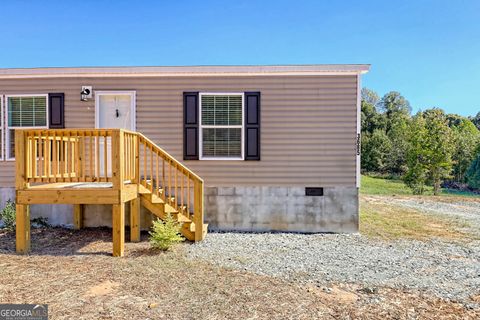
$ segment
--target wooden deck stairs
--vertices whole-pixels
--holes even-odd
[[[150,140],[140,133],[117,129],[25,129],[15,131],[16,181],[16,207],[17,211],[16,242],[17,253],[27,253],[30,249],[30,220],[29,205],[34,204],[74,204],[73,217],[75,229],[82,228],[84,219],[83,212],[84,204],[112,204],[113,256],[120,256],[124,255],[125,203],[130,205],[130,241],[140,241],[140,206],[144,207],[155,216],[163,220],[169,214],[182,225],[181,233],[190,241],[202,241],[207,233],[207,226],[204,222],[204,185],[202,179]]]
[[[178,209],[180,210],[175,209],[174,203],[175,199],[174,197],[167,197],[166,201],[161,197],[150,191],[151,190],[141,185],[139,186],[140,204],[157,217],[164,220],[169,213],[174,219],[182,224],[182,233],[187,240],[195,241],[195,223],[187,211],[186,205]],[[204,238],[207,232],[208,224],[204,224],[202,240]],[[159,193],[162,194],[164,190],[159,188]]]

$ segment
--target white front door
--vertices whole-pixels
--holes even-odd
[[[135,131],[135,91],[95,91],[96,109],[96,128],[120,128]]]
[[[110,129],[115,128],[125,129],[133,131],[135,130],[135,91],[96,91],[95,94],[95,116],[96,128],[106,128]],[[100,143],[100,154],[96,157],[97,161],[100,161],[100,175],[103,176],[105,172],[104,157],[104,141],[103,139],[99,141]],[[111,163],[111,140],[107,140],[107,163],[108,167],[107,174],[110,177],[112,168]]]

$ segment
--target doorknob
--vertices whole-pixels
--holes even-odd
[[[119,115],[119,111],[120,110],[116,109],[116,118],[119,118],[120,114]]]

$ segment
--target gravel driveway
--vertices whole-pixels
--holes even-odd
[[[480,235],[480,199],[477,201],[461,201],[449,202],[435,201],[418,198],[401,198],[387,197],[389,204],[394,204],[419,211],[426,214],[435,214],[445,216],[454,220],[465,222],[469,225],[468,230]]]
[[[300,283],[313,283],[321,287],[326,287],[336,282],[356,283],[368,287],[383,287],[402,288],[421,291],[443,298],[464,303],[472,303],[471,297],[476,301],[475,308],[480,308],[480,241],[476,240],[468,243],[453,243],[436,240],[424,242],[414,240],[384,241],[370,239],[358,234],[318,234],[314,235],[275,233],[252,234],[234,233],[209,233],[205,241],[189,246],[187,254],[191,259],[201,259],[220,266],[273,276]],[[480,227],[480,213],[476,203],[469,202],[456,204],[442,203],[436,204],[405,201],[401,205],[412,207],[419,207],[426,212],[441,210],[443,214],[451,213],[471,222],[474,227],[478,221]]]

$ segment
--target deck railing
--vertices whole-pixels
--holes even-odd
[[[203,219],[203,180],[173,157],[142,134],[120,129],[17,129],[15,133],[15,153],[17,164],[17,189],[26,188],[32,183],[81,182],[111,182],[114,189],[122,189],[125,184],[133,183],[140,184],[175,209],[193,220],[200,236],[202,235]]]
[[[16,160],[20,161],[23,157],[25,167],[24,178],[26,183],[83,182],[112,182],[112,141],[115,130],[95,129],[77,129],[73,130],[61,129],[50,130],[34,129],[16,130],[15,140]]]
[[[155,195],[195,222],[195,234],[201,236],[203,224],[203,196],[204,184],[202,179],[192,171],[186,167],[173,157],[142,134],[137,133],[139,144],[139,183],[149,190]]]

